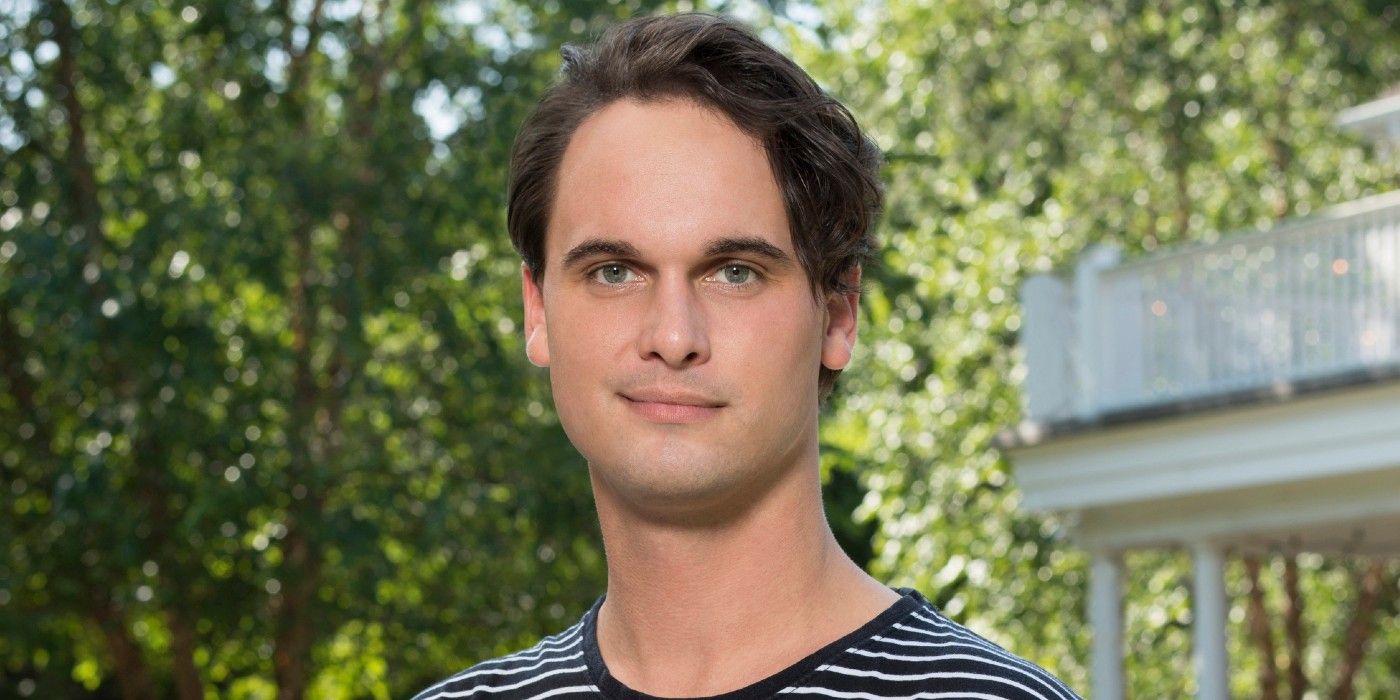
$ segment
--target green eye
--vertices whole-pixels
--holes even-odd
[[[750,281],[754,272],[751,268],[741,265],[727,265],[722,268],[722,278],[726,283],[733,284],[743,284]]]
[[[627,281],[627,276],[629,271],[625,266],[617,264],[610,264],[599,268],[595,274],[600,276],[601,280],[608,284],[619,284]]]

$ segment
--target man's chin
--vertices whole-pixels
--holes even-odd
[[[654,522],[681,525],[717,524],[743,511],[754,500],[755,492],[744,480],[734,464],[726,460],[683,458],[673,452],[669,455],[654,453],[643,463],[629,461],[613,464],[590,462],[590,471],[599,505],[622,508],[641,518]]]

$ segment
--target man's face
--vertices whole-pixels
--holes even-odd
[[[545,243],[546,268],[542,286],[524,274],[527,351],[532,362],[549,368],[555,403],[567,435],[588,461],[599,497],[659,518],[711,512],[743,502],[787,471],[816,460],[818,366],[840,369],[848,362],[855,336],[855,294],[816,301],[792,244],[782,197],[761,144],[717,113],[684,99],[644,103],[625,99],[603,108],[580,125],[564,154]]]

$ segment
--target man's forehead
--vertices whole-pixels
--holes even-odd
[[[561,162],[546,244],[547,258],[558,259],[586,241],[603,240],[629,243],[636,253],[705,255],[739,240],[760,241],[789,255],[793,249],[782,195],[761,143],[712,110],[684,101],[645,103],[623,101],[604,108],[580,125]]]

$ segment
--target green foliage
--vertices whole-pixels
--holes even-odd
[[[454,4],[390,6],[252,4],[47,4],[5,16],[4,164],[0,177],[6,219],[0,293],[4,378],[0,456],[7,493],[1,528],[0,686],[48,695],[115,691],[125,644],[142,653],[158,688],[172,683],[177,626],[197,639],[188,656],[218,696],[265,696],[310,662],[312,694],[402,695],[453,668],[534,639],[581,611],[601,587],[603,572],[584,468],[559,431],[542,376],[525,365],[518,333],[518,266],[503,235],[504,167],[514,126],[553,75],[557,43],[582,31],[552,13],[501,3],[464,20]],[[417,110],[433,94],[461,124],[436,138]],[[617,17],[637,8],[573,2],[566,16]]]
[[[869,492],[858,515],[880,524],[876,573],[923,588],[951,614],[1057,673],[1076,687],[1087,688],[1088,638],[1083,607],[1088,562],[1067,541],[1060,523],[1020,511],[1012,469],[994,448],[994,435],[1020,420],[1017,287],[1026,274],[1066,265],[1089,243],[1109,239],[1132,253],[1197,240],[1400,186],[1400,172],[1332,124],[1338,110],[1381,93],[1400,72],[1400,14],[1392,7],[1354,3],[1084,3],[976,1],[950,3],[830,3],[822,26],[793,22],[787,32],[805,64],[868,125],[887,154],[888,197],[882,255],[865,299],[864,352],[845,375],[823,435],[862,475]],[[1143,552],[1131,557],[1128,599],[1129,694],[1144,697],[1176,697],[1191,692],[1179,661],[1189,656],[1188,560],[1177,552]],[[1321,592],[1342,562],[1316,563],[1306,571],[1310,622],[1335,630],[1351,603]],[[1393,694],[1394,651],[1369,656],[1359,682],[1363,697]],[[1314,634],[1309,656],[1313,680],[1325,688],[1340,647],[1338,634]],[[1253,694],[1256,663],[1242,627],[1231,632],[1236,685],[1242,695]],[[1375,649],[1392,649],[1400,640],[1384,621]]]
[[[0,695],[75,696],[176,695],[185,666],[217,697],[267,697],[294,685],[315,697],[402,697],[451,671],[561,629],[602,591],[605,571],[584,466],[559,429],[544,374],[525,363],[519,336],[518,265],[504,235],[504,170],[515,128],[557,70],[559,43],[585,40],[612,20],[655,9],[650,2],[231,3],[94,2],[0,3],[0,462]],[[889,196],[880,265],[870,271],[861,354],[843,378],[822,431],[830,520],[848,552],[893,583],[919,586],[947,611],[1084,687],[1083,556],[1065,542],[1058,522],[1021,512],[1010,468],[991,446],[994,434],[1019,419],[1016,288],[1024,274],[1066,263],[1088,242],[1109,238],[1139,252],[1397,187],[1397,172],[1330,124],[1336,109],[1375,94],[1400,72],[1395,11],[1383,3],[970,2],[699,4],[751,19],[850,105],[887,151]],[[1187,693],[1179,667],[1189,645],[1181,557],[1170,552],[1134,555],[1128,612],[1132,693],[1152,698]],[[1399,695],[1400,631],[1392,616],[1383,621],[1359,686],[1360,696]],[[1337,564],[1310,560],[1303,571],[1311,625],[1326,631],[1347,609]],[[1236,688],[1247,695],[1253,666],[1235,630]],[[1319,631],[1309,663],[1319,679],[1333,650]]]

